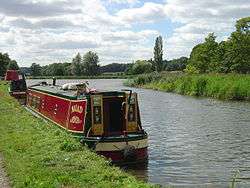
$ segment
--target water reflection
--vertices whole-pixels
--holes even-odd
[[[145,181],[143,182],[148,182],[148,161],[145,162],[136,164],[129,164],[120,166],[121,169],[135,176],[140,180]]]
[[[124,168],[138,177],[153,183],[168,185],[174,185],[178,187],[228,187],[236,170],[243,169],[240,176],[250,177],[250,103],[238,102],[226,102],[204,98],[197,98],[156,91],[141,89],[134,89],[139,95],[139,101],[143,126],[149,134],[149,161],[145,169],[138,166],[134,168]],[[124,88],[122,85],[122,80],[91,80],[90,83],[93,87],[109,90],[118,90]],[[245,181],[237,187],[250,187],[250,181]],[[66,80],[58,80],[59,84],[67,82]]]

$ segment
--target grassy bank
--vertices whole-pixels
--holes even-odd
[[[173,92],[186,95],[197,96],[203,96],[210,97],[227,100],[243,100],[250,101],[250,75],[234,74],[201,74],[189,75],[182,73],[168,73],[164,72],[160,74],[158,73],[153,73],[149,74],[141,75],[127,81],[124,85],[135,87],[140,87],[158,90],[169,92]]]
[[[151,186],[139,181],[115,167],[110,166],[110,163],[81,145],[78,140],[69,135],[55,126],[40,119],[34,117],[9,96],[7,92],[7,86],[0,81],[0,151],[4,158],[5,166],[13,187],[61,187],[73,188],[74,187],[147,187]]]

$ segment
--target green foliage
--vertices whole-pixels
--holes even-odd
[[[9,65],[12,67],[12,66],[15,62],[15,61],[10,59],[9,55],[6,53],[1,53],[0,51],[0,76],[4,76]]]
[[[163,70],[163,43],[161,35],[160,37],[159,35],[156,39],[154,49],[154,59],[153,63],[154,71],[155,69],[158,73],[159,72]]]
[[[49,76],[58,76],[67,75],[67,76],[71,75],[71,63],[52,63],[54,64],[47,65],[42,67],[42,75]]]
[[[110,63],[112,64],[105,65],[100,67],[100,73],[108,73],[113,72],[111,73],[122,72],[126,72],[126,71],[131,64],[117,63]]]
[[[40,76],[42,71],[42,67],[38,64],[34,63],[33,62],[30,68],[31,74],[33,76]]]
[[[188,64],[195,68],[196,69],[201,73],[215,71],[216,67],[216,56],[218,45],[219,44],[215,41],[216,37],[213,33],[210,33],[206,38],[204,43],[199,44],[194,47],[191,53],[190,58]]]
[[[157,73],[159,72],[154,72],[147,74],[142,74],[132,78],[132,79],[127,80],[124,84],[128,86],[136,87],[140,87],[140,86],[144,87],[146,84],[146,86],[149,84],[157,84],[160,82],[166,82],[170,83],[177,78],[183,75],[181,72],[177,72],[177,71],[175,72],[165,72]],[[155,87],[154,89],[156,89]]]
[[[83,57],[83,63],[84,73],[87,75],[93,76],[94,75],[98,75],[99,73],[99,67],[98,62],[99,64],[99,58],[97,54],[97,53],[90,51],[86,53]]]
[[[225,48],[226,46],[223,62],[224,65],[227,65],[227,71],[229,72],[246,73],[250,73],[250,32],[233,32],[231,35],[230,40],[226,42]]]
[[[244,17],[246,18],[242,18],[237,21],[235,27],[236,27],[236,31],[238,32],[242,32],[245,33],[250,32],[250,17]]]
[[[84,71],[83,69],[82,58],[79,52],[72,60],[72,75],[74,75],[78,76],[82,75]]]
[[[15,60],[11,60],[8,65],[7,68],[9,70],[19,70],[19,67],[16,61]]]
[[[190,64],[188,64],[186,68],[185,70],[184,68],[184,72],[188,73],[189,74],[198,74],[199,72],[199,70],[194,66]]]
[[[188,58],[186,57],[182,57],[180,58],[171,60],[167,62],[166,61],[165,70],[170,71],[181,71],[185,69],[188,61]]]
[[[149,62],[145,60],[137,60],[132,66],[130,71],[129,73],[134,75],[137,74],[149,73],[152,72],[152,64]]]
[[[215,40],[216,37],[212,34],[209,34],[204,43],[199,44],[194,47],[191,53],[190,58],[188,62],[189,66],[187,70],[192,70],[193,67],[201,73],[215,72],[226,73],[234,72],[235,73],[250,73],[250,17],[246,17],[238,20],[235,26],[236,27],[236,31],[232,33],[228,40],[223,41],[218,44]]]
[[[0,83],[0,120],[1,124],[0,129],[1,133],[0,138],[0,149],[4,159],[4,164],[11,181],[12,187],[44,188],[61,187],[98,187],[102,188],[117,187],[150,187],[150,185],[144,183],[136,180],[135,178],[116,167],[111,166],[108,161],[92,152],[87,148],[80,144],[78,140],[57,127],[51,123],[47,123],[40,119],[34,117],[17,103],[13,98],[9,96],[7,85]]]
[[[233,100],[243,100],[250,101],[250,75],[238,74],[196,74],[190,75],[179,73],[181,74],[172,74],[159,74],[156,78],[152,78],[152,74],[146,74],[142,76],[139,76],[127,82],[127,86],[128,85],[136,87],[141,87],[154,89],[171,92],[175,92],[181,94],[196,96],[205,96],[212,97],[220,99]]]

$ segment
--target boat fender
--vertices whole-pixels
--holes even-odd
[[[123,150],[123,154],[124,160],[129,161],[136,160],[136,158],[135,147],[130,145],[126,145],[124,149]]]

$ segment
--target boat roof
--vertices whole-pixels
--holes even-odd
[[[58,96],[60,97],[69,99],[74,100],[78,100],[77,96],[76,95],[77,90],[65,90],[61,89],[61,86],[45,85],[33,85],[35,86],[30,86],[29,89],[30,89],[45,93],[52,95]],[[96,91],[94,92],[87,93],[83,96],[87,97],[85,98],[89,97],[91,95],[95,95],[112,96],[124,96],[125,92],[121,91]]]

